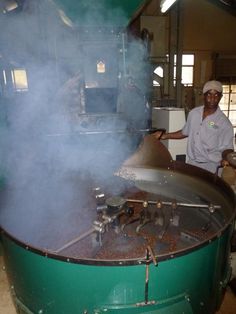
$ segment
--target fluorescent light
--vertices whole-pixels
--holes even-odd
[[[4,11],[3,9],[3,13],[6,13],[14,10],[18,8],[18,3],[15,1],[8,1],[5,6]]]
[[[163,13],[164,13],[177,1],[175,0],[162,0],[160,4],[162,14]]]
[[[65,11],[63,11],[59,9],[58,12],[60,17],[65,24],[70,27],[73,27],[73,23],[72,22],[69,18],[64,12]]]

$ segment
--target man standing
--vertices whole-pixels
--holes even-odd
[[[160,131],[153,134],[158,139],[182,139],[188,136],[187,151],[187,163],[207,170],[215,174],[218,166],[226,164],[227,155],[233,151],[234,135],[233,126],[229,120],[221,110],[218,105],[222,97],[222,84],[218,81],[213,80],[206,82],[203,88],[204,105],[197,107],[190,111],[185,125],[182,130],[179,130],[175,132],[165,133],[161,136]]]

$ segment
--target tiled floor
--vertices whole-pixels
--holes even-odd
[[[10,288],[7,281],[6,274],[4,270],[3,261],[2,256],[0,256],[0,313],[3,314],[16,314],[16,311],[13,304],[12,300],[10,296]],[[236,314],[236,297],[232,292],[230,288],[228,286],[224,299],[223,303],[220,309],[217,313],[218,314]],[[73,313],[67,313],[70,314],[75,314]]]

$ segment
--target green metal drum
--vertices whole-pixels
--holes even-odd
[[[229,278],[230,270],[227,250],[232,227],[230,226],[222,236],[206,246],[180,257],[172,258],[168,260],[159,262],[157,266],[149,265],[149,300],[145,303],[145,281],[146,267],[145,262],[140,261],[140,265],[127,266],[93,265],[84,265],[56,259],[28,250],[15,242],[7,235],[2,236],[4,251],[4,256],[13,296],[18,313],[48,313],[52,314],[75,313],[123,313],[127,314],[138,313],[171,313],[175,314],[186,313],[214,313],[220,304],[224,289]]]
[[[7,231],[7,227],[2,224],[2,241],[6,268],[17,312],[21,314],[37,313],[58,314],[77,314],[122,313],[127,314],[144,313],[179,314],[183,313],[212,314],[216,312],[220,305],[224,294],[224,290],[231,275],[230,260],[230,240],[232,233],[235,214],[233,191],[222,180],[205,171],[192,166],[180,165],[176,163],[173,170],[164,170],[164,177],[162,169],[133,169],[136,173],[137,185],[149,189],[157,179],[156,189],[163,178],[168,182],[169,191],[173,194],[172,188],[176,186],[176,182],[181,182],[181,186],[175,188],[181,190],[183,196],[189,188],[194,188],[189,182],[195,182],[195,190],[193,196],[200,195],[208,187],[207,192],[220,207],[216,207],[216,212],[211,211],[210,215],[211,223],[208,227],[211,235],[200,241],[187,239],[186,247],[177,247],[167,252],[163,253],[160,248],[156,248],[154,254],[147,244],[147,251],[135,258],[93,258],[86,256],[87,251],[83,252],[77,247],[76,253],[53,249],[47,249],[34,245],[34,235],[28,235],[28,241],[23,241]],[[190,221],[199,217],[190,217],[191,211],[188,207]],[[134,248],[128,250],[131,257]],[[191,177],[185,177],[186,173],[191,173]],[[181,232],[181,221],[177,228]],[[24,227],[27,234],[27,220]],[[113,241],[114,248],[119,242]],[[202,212],[199,208],[193,212]],[[185,217],[180,216],[180,221]],[[122,250],[127,250],[125,245]],[[139,177],[143,178],[142,182]]]

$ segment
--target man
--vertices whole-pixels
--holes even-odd
[[[182,139],[188,136],[187,151],[187,163],[191,164],[209,171],[215,173],[218,166],[222,165],[223,166],[227,164],[227,155],[233,151],[234,133],[232,124],[221,110],[218,105],[222,97],[222,84],[218,81],[213,80],[206,82],[203,88],[204,105],[197,107],[190,111],[185,125],[182,130],[170,133],[165,133],[161,136],[160,131],[153,134],[158,139]]]

